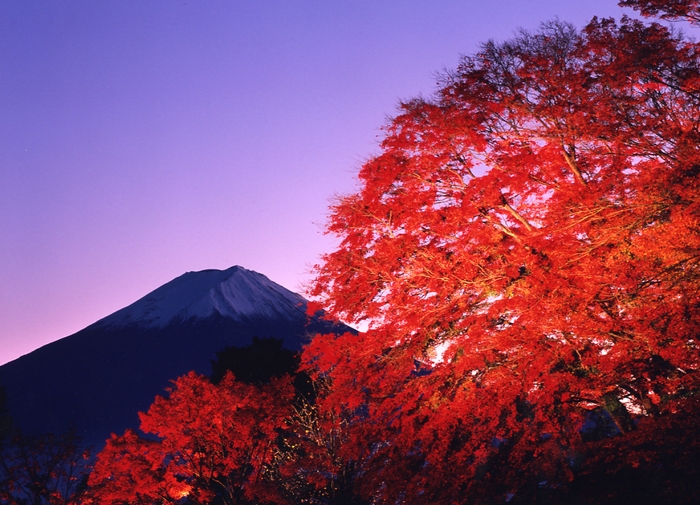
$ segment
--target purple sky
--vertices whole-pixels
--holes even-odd
[[[261,273],[297,292],[321,254],[333,249],[333,240],[320,234],[330,199],[355,188],[354,174],[364,159],[376,152],[379,128],[394,111],[398,100],[433,92],[436,72],[457,66],[460,54],[473,53],[482,41],[509,38],[517,27],[533,29],[541,22],[557,16],[580,27],[593,16],[621,16],[615,0],[478,0],[152,1],[0,0],[0,365],[49,342],[68,335],[117,310],[186,271],[241,265]]]

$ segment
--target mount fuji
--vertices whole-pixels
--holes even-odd
[[[179,324],[195,320],[205,320],[219,316],[229,320],[241,322],[256,320],[296,320],[305,319],[306,300],[298,294],[294,293],[271,281],[263,275],[237,266],[224,270],[208,270],[197,272],[188,272],[158,288],[141,299],[90,326],[96,328],[119,328],[135,326],[140,328],[161,329],[173,324]]]
[[[121,433],[128,427],[138,427],[138,412],[146,410],[158,394],[163,394],[170,381],[191,370],[209,375],[215,353],[228,346],[243,346],[249,344],[254,336],[282,338],[285,349],[299,350],[310,334],[351,331],[348,327],[306,315],[306,300],[258,273],[238,266],[224,270],[209,270],[186,273],[156,289],[139,300],[74,334],[47,345],[0,367],[0,383],[6,391],[8,409],[15,423],[26,432],[61,432],[74,427],[86,444],[101,446],[112,432]]]

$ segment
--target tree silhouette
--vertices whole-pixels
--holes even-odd
[[[228,371],[232,372],[237,380],[250,384],[266,384],[274,377],[279,377],[296,372],[299,365],[299,358],[295,352],[282,347],[283,339],[253,337],[251,344],[243,347],[229,346],[216,353],[216,360],[212,360],[212,371],[211,380],[214,384],[218,384]]]
[[[545,23],[537,33],[522,32],[504,43],[489,42],[444,77],[434,98],[410,100],[387,126],[381,153],[367,162],[360,171],[361,190],[338,200],[331,210],[328,232],[340,237],[339,250],[323,257],[312,292],[331,315],[352,323],[368,322],[371,330],[359,335],[319,336],[308,346],[303,361],[333,385],[318,406],[348,421],[349,435],[343,457],[361,466],[363,495],[383,503],[461,503],[524,502],[546,494],[553,500],[589,466],[592,443],[603,450],[614,433],[621,440],[634,440],[637,426],[669,425],[698,392],[698,335],[700,327],[700,79],[698,46],[663,27],[624,18],[621,22],[595,19],[581,31],[561,22]],[[586,439],[584,434],[596,418],[610,423],[606,436]],[[617,441],[618,461],[635,462],[636,448]],[[696,1],[675,2],[696,9]]]
[[[60,435],[46,434],[30,436],[13,427],[0,446],[0,503],[11,505],[70,505],[82,503],[87,487],[87,479],[92,468],[90,455],[74,432],[69,431]]]
[[[6,404],[6,392],[0,384],[0,503],[11,505],[71,505],[81,503],[86,492],[88,476],[92,468],[92,461],[89,450],[84,447],[80,439],[72,429],[58,435],[50,433],[35,435],[24,434],[13,422]]]

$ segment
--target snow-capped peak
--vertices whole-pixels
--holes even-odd
[[[218,314],[228,319],[239,320],[246,318],[283,318],[287,319],[305,317],[306,299],[275,283],[262,274],[237,266],[224,270],[208,270],[186,273],[167,283],[126,307],[97,322],[96,325],[104,327],[119,327],[135,325],[151,328],[163,328],[172,322],[207,318]]]

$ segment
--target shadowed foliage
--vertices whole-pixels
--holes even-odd
[[[263,384],[269,382],[271,378],[294,373],[299,365],[299,354],[283,347],[283,339],[253,337],[252,343],[246,346],[230,346],[216,353],[216,360],[212,360],[212,368],[211,381],[217,385],[223,378],[227,371],[232,371],[237,380],[250,384]]]

